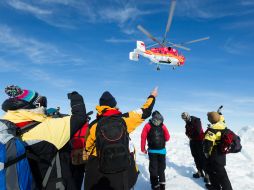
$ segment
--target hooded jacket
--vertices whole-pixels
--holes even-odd
[[[122,117],[126,124],[127,132],[130,133],[136,129],[144,120],[150,116],[155,102],[155,97],[151,95],[148,98],[145,104],[141,108],[137,110],[122,114],[118,109],[107,106],[96,106],[97,114],[97,119],[90,124],[90,133],[87,139],[86,144],[86,148],[90,156],[89,155],[88,163],[86,169],[86,175],[84,185],[86,190],[99,189],[113,189],[117,190],[124,189],[131,189],[135,184],[137,180],[138,176],[138,171],[136,166],[135,159],[133,153],[130,154],[130,164],[127,171],[120,172],[111,174],[105,174],[100,171],[98,166],[99,164],[99,160],[97,156],[96,145],[96,130],[98,121],[101,117],[105,116],[118,115]]]
[[[218,145],[220,144],[221,140],[222,131],[225,130],[226,126],[225,121],[223,116],[221,115],[219,120],[218,122],[213,124],[206,130],[205,135],[203,146],[204,153],[208,155],[209,155],[209,161],[212,162],[214,161],[215,162],[221,165],[226,165],[226,155],[221,152]]]
[[[195,116],[190,116],[190,121],[187,121],[185,127],[185,133],[187,137],[191,140],[203,141],[204,137],[204,133],[202,128],[202,124],[201,123],[200,118],[194,117]]]

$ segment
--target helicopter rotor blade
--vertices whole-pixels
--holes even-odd
[[[189,41],[181,43],[181,45],[189,44],[198,42],[210,39],[209,35],[208,37],[205,37],[194,40]]]
[[[171,47],[175,47],[183,49],[187,51],[190,51],[191,49],[184,46],[180,44],[176,44],[168,41],[166,43],[171,45]]]
[[[154,37],[144,28],[140,25],[139,25],[136,27],[148,37],[162,46],[166,46],[164,45],[158,40]]]
[[[179,44],[175,44],[171,46],[179,48],[186,50],[186,51],[190,51],[191,49],[186,47]]]
[[[145,47],[148,49],[157,45],[158,45],[158,43],[154,43],[156,44],[152,44]]]
[[[171,3],[169,13],[168,19],[165,32],[162,43],[164,44],[164,43],[166,39],[167,34],[169,31],[172,21],[175,8],[176,4],[176,0],[171,0]]]

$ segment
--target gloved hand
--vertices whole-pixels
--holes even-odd
[[[74,91],[72,92],[67,94],[68,99],[70,99],[70,100],[74,98],[76,98],[74,97],[78,95],[81,96],[77,93],[79,92]]]
[[[155,97],[159,96],[158,95],[158,87],[156,87],[152,90],[151,95],[153,95]]]
[[[144,150],[140,150],[145,154],[147,154],[147,150],[146,149],[142,149]]]
[[[78,92],[74,91],[72,92],[67,94],[68,99],[70,99],[70,103],[72,110],[72,114],[76,113],[78,112],[87,114],[86,113],[85,105],[83,99],[83,98]]]
[[[78,92],[74,91],[72,92],[67,94],[68,99],[72,100],[71,101],[71,107],[72,107],[78,104],[83,103],[83,98]]]

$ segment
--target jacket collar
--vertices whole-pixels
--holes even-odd
[[[118,115],[123,114],[116,108],[112,108],[108,106],[98,106],[100,105],[96,106],[97,113],[97,117],[104,116]]]

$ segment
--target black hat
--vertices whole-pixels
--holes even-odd
[[[151,123],[155,125],[155,126],[159,126],[163,123],[164,119],[162,115],[161,115],[159,111],[157,111],[157,110],[152,113],[152,118],[150,119]]]
[[[31,109],[36,107],[35,106],[24,100],[19,99],[15,98],[8,98],[10,99],[6,99],[3,103],[2,106],[2,110],[6,112],[9,110],[27,109]]]
[[[110,92],[106,91],[105,91],[100,98],[99,102],[100,106],[108,106],[114,108],[112,107],[116,107],[117,103],[115,99],[111,94]]]

